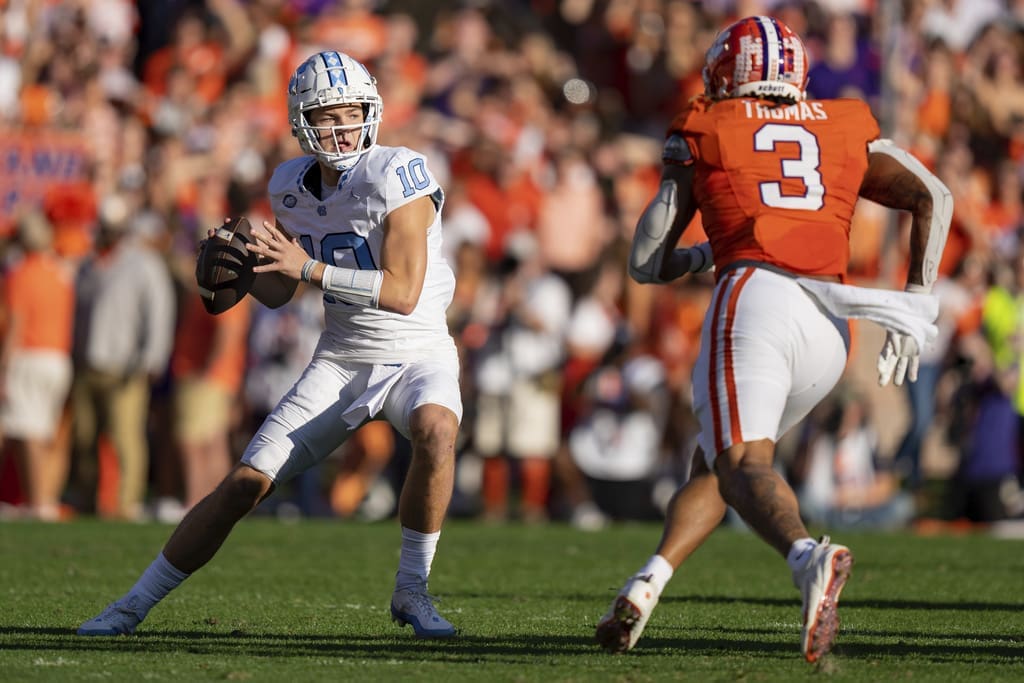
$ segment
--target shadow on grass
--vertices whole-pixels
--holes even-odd
[[[63,652],[162,653],[187,653],[204,656],[252,656],[290,658],[314,656],[371,659],[413,658],[426,661],[477,663],[483,659],[508,662],[535,661],[538,656],[578,656],[597,653],[596,643],[586,637],[540,635],[503,638],[465,635],[443,640],[420,640],[404,634],[391,635],[288,633],[264,633],[241,631],[222,633],[208,631],[148,630],[133,636],[109,637],[80,637],[70,629],[0,627],[0,650],[41,650]]]
[[[842,608],[864,609],[907,610],[936,610],[1018,612],[1024,611],[1024,603],[997,603],[911,600],[864,600],[843,598],[839,601]],[[697,596],[663,596],[660,600],[660,604],[678,603],[717,604],[745,604],[765,606],[800,606],[800,596],[796,594],[791,598],[717,596],[713,595]]]
[[[219,633],[207,631],[155,630],[127,637],[79,637],[68,629],[0,627],[0,651],[101,652],[120,654],[160,654],[175,653],[219,657],[253,656],[285,659],[316,656],[376,660],[403,659],[473,665],[485,662],[515,664],[536,664],[539,658],[604,656],[594,641],[586,637],[544,634],[527,636],[491,637],[464,635],[448,640],[419,640],[397,635],[347,635],[254,633],[241,631]],[[923,642],[937,639],[934,634],[918,632],[894,633],[859,630],[848,635],[845,643],[841,635],[833,654],[849,659],[914,658],[939,663],[971,661],[977,664],[1024,664],[1024,650],[1008,635],[961,634],[964,645]],[[718,627],[711,629],[681,629],[678,637],[645,637],[635,649],[621,659],[685,655],[734,658],[741,656],[780,659],[799,657],[797,633],[789,628],[742,628]],[[984,642],[1009,639],[1010,644]],[[878,642],[899,636],[899,642]]]
[[[482,637],[463,634],[449,640],[420,640],[399,635],[287,634],[241,632],[221,633],[202,631],[149,630],[133,636],[109,637],[80,637],[68,629],[7,627],[0,629],[0,651],[34,650],[66,653],[83,652],[104,652],[122,654],[147,654],[186,653],[201,656],[253,656],[277,658],[315,657],[336,657],[385,660],[398,658],[451,663],[479,664],[484,661],[493,662],[536,664],[539,658],[576,657],[612,657],[603,653],[592,638],[549,634]],[[643,648],[633,651],[638,656],[673,656],[680,650],[717,654],[767,656],[774,658],[788,658],[794,655],[794,644],[769,637],[737,639],[721,637],[645,639]]]
[[[932,634],[873,632],[858,631],[854,634],[840,634],[832,652],[832,656],[850,659],[875,660],[886,658],[916,659],[939,663],[970,662],[977,665],[1000,664],[1013,664],[1024,666],[1024,649],[1020,645],[1001,643],[985,644],[985,641],[1014,641],[1013,636],[975,634],[958,636],[964,641],[963,645],[921,642],[935,639]],[[733,656],[738,653],[751,654],[753,650],[788,658],[799,655],[799,633],[786,632],[786,642],[773,643],[759,642],[757,648],[751,648],[750,638],[763,639],[768,633],[776,636],[778,632],[762,629],[736,629],[718,628],[718,632],[734,634],[736,638],[659,638],[645,637],[632,653],[642,655],[646,649],[655,654],[667,649],[678,649],[690,655],[719,656]],[[889,640],[899,635],[899,642],[863,642],[865,637]],[[858,642],[849,642],[853,638],[859,638]]]

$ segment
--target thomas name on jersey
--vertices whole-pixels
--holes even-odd
[[[787,106],[768,106],[757,101],[748,99],[743,101],[747,118],[779,120],[793,120],[797,121],[810,120],[827,120],[829,116],[820,102],[801,102]]]

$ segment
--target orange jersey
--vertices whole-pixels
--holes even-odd
[[[200,375],[233,393],[239,392],[243,384],[246,362],[246,347],[251,311],[249,297],[245,298],[233,307],[219,315],[207,313],[198,295],[188,295],[178,328],[171,363],[172,377],[179,378],[195,375]],[[221,335],[227,335],[229,341],[225,342],[219,354],[212,355],[217,349],[214,340]]]
[[[42,253],[31,253],[4,275],[4,303],[11,315],[18,318],[20,323],[20,337],[13,342],[16,348],[53,350],[70,353],[72,344],[74,309],[74,286],[72,278],[64,265],[54,256]]]
[[[868,165],[867,143],[879,137],[879,127],[865,102],[849,99],[824,100],[777,106],[754,98],[728,99],[716,102],[697,97],[672,123],[668,135],[679,134],[687,141],[695,166],[694,193],[719,273],[731,264],[743,260],[767,263],[800,275],[837,275],[845,280],[849,255],[849,228],[861,182]]]

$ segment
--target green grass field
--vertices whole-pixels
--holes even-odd
[[[388,604],[400,538],[396,522],[370,524],[321,521],[288,524],[258,518],[242,522],[215,560],[156,607],[134,637],[90,638],[74,636],[75,627],[129,587],[169,535],[170,527],[82,521],[64,525],[0,524],[0,681],[336,681],[361,680],[466,681],[787,681],[825,676],[834,681],[1024,681],[1024,542],[978,536],[921,538],[909,535],[843,535],[834,540],[850,545],[857,560],[841,606],[843,629],[833,654],[814,667],[799,656],[800,601],[783,560],[750,534],[723,528],[675,575],[636,650],[625,656],[604,655],[593,643],[593,628],[623,580],[648,556],[660,533],[660,525],[627,525],[588,535],[565,526],[490,526],[456,521],[445,527],[430,589],[441,598],[440,609],[462,632],[450,642],[423,642],[389,622]]]

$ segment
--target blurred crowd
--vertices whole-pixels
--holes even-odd
[[[321,327],[320,291],[304,291],[287,307],[271,311],[250,300],[216,318],[205,313],[194,287],[197,242],[227,217],[270,218],[264,186],[276,164],[300,153],[286,121],[286,87],[291,72],[308,54],[324,49],[346,51],[376,75],[385,106],[379,142],[422,150],[445,191],[445,245],[458,282],[448,318],[462,355],[465,412],[452,513],[486,519],[565,520],[591,530],[617,519],[656,519],[688,468],[697,426],[690,413],[689,377],[713,280],[707,274],[662,287],[638,286],[624,272],[635,221],[657,187],[663,132],[686,99],[702,91],[703,53],[719,29],[740,15],[774,14],[804,37],[811,58],[810,97],[862,97],[872,106],[886,136],[912,151],[952,189],[957,206],[936,292],[941,297],[940,340],[924,354],[918,382],[879,399],[871,371],[882,337],[858,325],[850,368],[831,399],[782,444],[780,466],[796,484],[812,523],[900,527],[925,515],[988,522],[1024,514],[1021,490],[1024,390],[1018,371],[1024,350],[1024,3],[1019,0],[467,0],[459,2],[400,0],[3,0],[0,4],[0,228],[4,241],[0,497],[5,515],[55,520],[81,515],[174,521],[221,479],[261,420],[302,371]],[[262,508],[278,514],[381,517],[392,514],[409,448],[385,423],[370,423],[325,464],[269,499]],[[886,209],[861,201],[852,230],[851,276],[856,284],[900,289],[904,281],[909,223]],[[45,367],[45,391],[17,373]],[[683,237],[687,245],[704,239],[698,218]]]

